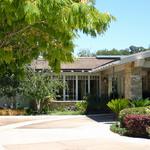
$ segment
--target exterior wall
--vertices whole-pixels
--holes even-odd
[[[142,86],[143,98],[150,98],[150,68],[148,69],[149,68],[144,68],[142,71]]]
[[[134,99],[138,99],[142,98],[143,94],[143,86],[146,86],[144,85],[142,85],[142,81],[143,67],[141,66],[141,62],[140,64],[136,62],[137,63],[132,62],[127,64],[113,67],[109,69],[105,70],[101,72],[101,80],[102,78],[101,85],[101,91],[102,95],[111,99],[112,98],[121,98]],[[147,82],[150,77],[146,76],[146,80]],[[149,85],[149,84],[147,85],[148,87]]]
[[[101,81],[100,88],[101,86],[100,90],[101,88],[100,94],[101,92],[101,97],[106,98],[108,97],[108,76],[109,75],[105,74],[105,72],[101,72]]]

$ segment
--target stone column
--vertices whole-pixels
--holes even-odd
[[[135,68],[134,63],[130,63],[126,65],[125,68],[125,98],[130,99],[138,99],[142,98],[142,71],[141,67],[136,67]]]
[[[113,91],[112,90],[112,76],[109,76],[108,79],[108,95],[110,96],[111,95]]]
[[[102,72],[101,75],[101,86],[100,84],[101,88],[101,96],[105,98],[106,97],[107,99],[108,95],[108,76],[106,75]]]

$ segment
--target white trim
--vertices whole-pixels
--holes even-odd
[[[63,99],[65,102],[66,98],[66,90],[65,83],[66,83],[65,79],[65,75],[63,75],[63,86],[64,84],[63,93]]]
[[[99,75],[99,73],[95,73],[85,72],[62,72],[61,75],[79,75],[83,76],[92,75]]]
[[[78,75],[76,75],[76,100],[78,100]]]
[[[90,72],[95,73],[96,73],[96,72],[108,69],[114,66],[119,65],[125,64],[139,60],[143,59],[148,58],[150,57],[150,50],[144,52],[142,52],[128,56],[124,57],[121,58],[121,60],[113,62],[103,66],[97,67],[99,68],[94,69]]]
[[[88,94],[90,94],[90,75],[88,75]]]
[[[99,80],[99,96],[103,96],[102,95],[101,89],[102,91],[101,87],[102,85],[101,84],[102,82],[101,73],[100,71]]]

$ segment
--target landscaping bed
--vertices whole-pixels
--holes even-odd
[[[119,116],[118,122],[117,122],[110,127],[111,131],[112,131],[121,135],[129,136],[134,137],[139,137],[150,138],[150,108],[149,106],[147,107],[142,107],[132,108],[122,109],[124,110],[120,111]]]
[[[26,110],[22,109],[0,109],[0,114],[1,116],[14,115],[14,116],[17,115],[26,115]]]

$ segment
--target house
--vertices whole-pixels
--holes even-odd
[[[107,97],[116,98],[114,97],[133,99],[150,97],[150,50],[142,52],[136,54],[125,56],[108,56],[86,57],[82,57],[75,59],[73,63],[61,64],[61,73],[58,75],[52,72],[48,66],[48,62],[42,59],[34,60],[31,66],[33,69],[40,70],[48,70],[52,80],[58,78],[63,81],[64,85],[66,83],[68,88],[64,88],[60,93],[61,97],[59,98],[62,100],[82,100],[87,94],[103,97]]]

